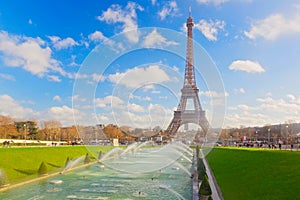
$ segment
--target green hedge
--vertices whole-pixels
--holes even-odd
[[[202,196],[200,195],[206,196],[210,196],[212,193],[211,189],[209,184],[207,175],[205,174],[204,178],[205,176],[204,181],[203,179],[199,190],[199,195]]]
[[[200,180],[204,180],[206,172],[206,171],[202,158],[198,158],[197,166],[198,174],[198,179]]]

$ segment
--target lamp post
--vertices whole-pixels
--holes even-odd
[[[286,141],[288,141],[288,125],[286,125]]]
[[[268,144],[270,144],[270,131],[271,129],[269,127],[268,132]]]
[[[24,124],[24,138],[25,140],[24,145],[27,146],[26,143],[26,133],[27,135],[26,130],[26,124]]]
[[[288,141],[288,125],[286,125],[286,147],[287,149]]]

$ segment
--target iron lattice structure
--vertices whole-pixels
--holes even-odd
[[[189,17],[186,22],[187,30],[187,41],[186,60],[184,80],[184,84],[181,90],[181,98],[178,106],[176,111],[174,111],[174,116],[166,131],[167,134],[174,135],[182,124],[187,126],[188,123],[192,123],[200,125],[205,135],[209,128],[209,124],[204,110],[202,110],[198,94],[199,90],[196,85],[193,54],[193,38],[192,31],[194,24],[193,18],[192,18],[190,13]],[[189,103],[190,108],[187,108],[187,103]]]

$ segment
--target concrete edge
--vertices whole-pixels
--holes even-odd
[[[218,186],[216,178],[215,178],[213,173],[203,153],[202,149],[200,149],[201,154],[203,161],[204,164],[206,169],[206,173],[208,177],[208,179],[212,192],[212,196],[213,200],[224,200],[220,187]]]

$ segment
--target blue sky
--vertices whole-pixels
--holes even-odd
[[[210,120],[216,112],[226,108],[223,127],[235,127],[283,123],[289,121],[300,122],[300,81],[299,76],[300,62],[299,58],[300,46],[300,5],[298,0],[283,1],[279,0],[260,1],[256,0],[216,0],[162,1],[148,0],[135,2],[131,1],[92,1],[84,2],[67,0],[63,1],[12,1],[6,0],[0,2],[0,114],[22,119],[36,118],[40,121],[53,119],[61,121],[64,126],[74,124],[73,113],[77,124],[109,123],[139,127],[153,127],[157,125],[166,127],[172,118],[173,110],[177,107],[184,71],[185,41],[182,37],[186,34],[184,26],[191,6],[195,25],[193,31],[195,43],[202,46],[203,50],[195,50],[195,59],[211,61],[200,66],[197,75],[197,85],[200,89],[201,106],[205,109]],[[222,88],[212,90],[214,82],[222,84]],[[105,59],[114,58],[112,63],[107,64]],[[214,75],[207,76],[208,71]],[[222,100],[225,95],[226,103]]]

